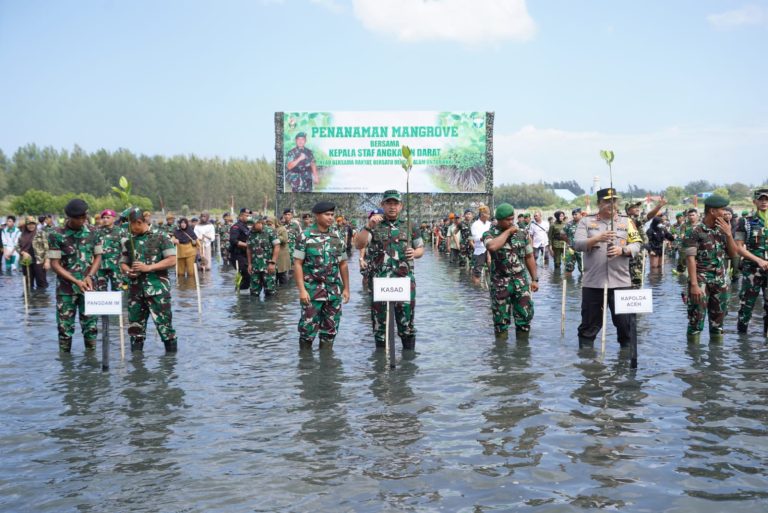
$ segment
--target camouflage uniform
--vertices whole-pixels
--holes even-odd
[[[84,279],[96,256],[102,254],[102,248],[100,238],[97,232],[90,230],[86,225],[76,231],[69,228],[65,225],[51,232],[48,241],[48,258],[59,260],[62,267],[68,271],[78,280]],[[84,292],[75,284],[59,276],[57,280],[56,296],[57,300],[57,320],[59,347],[61,351],[70,352],[75,325],[75,316],[78,312],[86,349],[95,349],[97,334],[97,316],[85,316]]]
[[[723,334],[723,321],[727,310],[728,294],[728,287],[725,273],[726,251],[727,243],[725,234],[717,227],[710,228],[703,223],[700,223],[687,233],[683,243],[686,256],[696,256],[696,270],[698,285],[705,292],[701,303],[694,303],[690,294],[690,283],[688,287],[688,318],[689,322],[687,331],[689,335],[700,333],[703,329],[705,316],[709,312],[709,331],[713,334]]]
[[[296,159],[303,153],[306,157],[303,161],[299,162],[291,171],[286,168],[286,179],[290,185],[292,192],[312,192],[313,188],[313,177],[311,165],[315,160],[312,151],[305,147],[303,148],[295,147],[286,154],[286,162],[290,162]]]
[[[648,242],[647,236],[642,227],[643,223],[640,222],[639,216],[628,216],[640,236],[642,243],[642,249],[636,256],[630,257],[629,266],[629,270],[633,289],[638,289],[642,286],[643,278],[643,262],[646,257],[644,250]]]
[[[677,261],[676,268],[676,272],[684,272],[685,266],[683,240],[685,233],[685,229],[686,223],[685,222],[678,224],[676,223],[670,226],[670,233],[676,238],[671,244],[672,251],[676,252],[676,257]]]
[[[438,247],[438,251],[441,253],[445,253],[448,248],[447,242],[449,224],[444,224],[440,228],[441,238]]]
[[[568,273],[572,273],[577,266],[579,271],[581,274],[583,270],[582,256],[581,252],[576,251],[573,249],[576,230],[579,222],[569,221],[563,229],[568,239],[568,246],[565,250],[565,271]]]
[[[291,222],[285,223],[288,233],[288,246],[289,254],[293,256],[295,249],[297,240],[301,234],[302,230],[298,222],[292,220]]]
[[[472,259],[474,249],[472,242],[471,224],[466,221],[462,221],[460,224],[460,266],[468,266]]]
[[[416,330],[414,326],[414,320],[416,289],[416,284],[412,266],[413,262],[406,259],[405,254],[407,247],[406,222],[399,219],[392,221],[385,219],[370,231],[370,241],[367,247],[366,254],[371,260],[373,266],[372,273],[373,277],[409,277],[411,282],[411,301],[394,303],[394,312],[398,335],[403,342],[404,348],[414,348]],[[386,328],[386,302],[372,302],[372,318],[374,337],[377,346],[381,347],[385,346]],[[412,247],[415,249],[423,247],[423,242],[417,231],[412,226]]]
[[[170,282],[167,269],[145,273],[138,273],[137,277],[129,279],[128,317],[129,323],[128,330],[132,351],[142,351],[144,346],[148,316],[152,316],[158,333],[168,352],[175,352],[177,348],[176,334],[172,324],[172,316]],[[141,235],[133,235],[123,239],[120,262],[130,267],[135,261],[149,265],[157,263],[172,255],[176,255],[176,248],[170,238],[163,233],[151,230]]]
[[[762,292],[764,303],[764,331],[768,326],[768,273],[759,268],[757,264],[750,259],[742,258],[742,272],[743,276],[740,294],[740,307],[738,313],[738,324],[740,331],[745,332],[750,320],[757,299]],[[739,220],[739,224],[734,237],[737,241],[744,242],[746,250],[762,259],[768,259],[768,232],[762,220],[756,213]]]
[[[525,231],[518,230],[515,234],[511,235],[500,249],[494,252],[490,252],[491,258],[490,276],[491,282],[489,287],[494,328],[496,334],[507,332],[511,323],[510,308],[514,319],[516,331],[529,331],[534,312],[534,306],[531,296],[529,281],[525,265],[525,256],[533,253],[532,244]],[[493,227],[483,235],[483,241],[487,248],[489,242],[504,232],[497,227]]]
[[[220,254],[221,254],[222,262],[225,264],[229,263],[230,259],[230,231],[231,225],[225,222],[221,222],[223,223],[216,225],[216,232],[219,238]]]
[[[250,293],[257,296],[264,290],[266,296],[270,296],[276,294],[276,271],[271,273],[267,271],[268,263],[272,258],[273,247],[280,244],[279,238],[274,230],[264,225],[261,231],[251,230],[248,237],[247,243],[251,252],[251,261],[249,262],[252,269],[250,284]]]
[[[565,232],[566,223],[558,222],[553,222],[550,226],[548,233],[551,249],[552,247],[554,264],[555,268],[559,268],[561,264],[567,244],[567,242],[561,238]]]
[[[127,283],[120,268],[120,258],[122,250],[122,240],[126,237],[122,227],[113,225],[111,228],[103,227],[99,229],[99,234],[101,238],[103,252],[101,264],[97,274],[95,290],[100,291],[114,290],[114,291],[123,289],[125,284]]]
[[[304,285],[310,300],[308,304],[302,304],[302,311],[298,326],[301,344],[311,344],[318,332],[321,344],[332,343],[336,336],[342,312],[341,308],[342,302],[343,283],[340,271],[340,263],[347,260],[344,241],[335,230],[330,229],[326,232],[319,231],[318,226],[314,224],[301,233],[297,241],[293,257],[302,261]]]

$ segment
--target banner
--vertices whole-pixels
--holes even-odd
[[[491,153],[488,143],[486,112],[285,112],[282,117],[283,127],[276,127],[278,134],[282,133],[282,141],[278,140],[278,162],[282,162],[283,192],[362,193],[375,193],[390,189],[406,190],[406,174],[402,167],[401,146],[406,145],[411,148],[414,156],[410,179],[410,191],[417,193],[486,193],[486,174]],[[276,116],[276,123],[280,123],[280,116]]]

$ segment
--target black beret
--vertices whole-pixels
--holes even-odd
[[[78,217],[86,215],[88,208],[88,204],[83,200],[78,198],[74,198],[68,202],[65,208],[65,214],[69,217]]]
[[[324,212],[332,211],[336,209],[336,205],[334,203],[326,201],[321,201],[314,205],[311,211],[315,214],[326,213]]]
[[[240,209],[240,213],[246,213],[250,214],[251,212],[249,208],[245,207],[244,207]]]
[[[292,209],[290,208],[286,208],[285,210],[284,208],[283,214],[292,213]]]

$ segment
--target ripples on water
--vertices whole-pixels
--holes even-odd
[[[180,354],[167,357],[152,330],[143,357],[119,358],[117,330],[112,329],[112,369],[103,374],[98,355],[83,355],[82,338],[76,338],[71,357],[57,354],[54,291],[33,294],[29,315],[24,315],[20,279],[4,276],[0,280],[4,310],[0,364],[0,510],[12,512],[114,511],[233,512],[266,511],[573,511],[591,508],[631,511],[763,511],[768,508],[767,349],[761,334],[736,335],[734,314],[729,314],[724,344],[687,345],[680,283],[673,276],[651,276],[656,312],[639,318],[640,368],[633,372],[619,353],[612,326],[604,362],[592,351],[578,351],[576,339],[580,302],[578,280],[569,280],[567,336],[560,339],[560,277],[544,270],[529,342],[494,341],[487,293],[471,285],[464,273],[429,252],[417,264],[417,355],[390,371],[384,355],[373,348],[368,305],[361,295],[355,258],[351,263],[353,298],[344,308],[340,333],[333,351],[298,351],[297,337],[298,302],[294,287],[284,287],[276,298],[267,302],[234,296],[230,269],[203,276],[204,320],[198,318],[194,284],[187,280],[174,290],[174,323],[180,337]]]

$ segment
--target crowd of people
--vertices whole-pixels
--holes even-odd
[[[642,287],[647,268],[662,269],[666,260],[673,260],[672,273],[687,278],[682,294],[688,306],[688,336],[695,337],[702,332],[708,315],[710,335],[721,336],[731,284],[742,278],[737,325],[740,334],[747,331],[757,297],[763,292],[765,312],[763,330],[768,335],[767,256],[768,188],[754,191],[754,209],[737,215],[719,195],[708,197],[702,214],[695,207],[675,214],[673,223],[663,199],[646,212],[641,212],[642,202],[621,203],[615,189],[598,190],[596,213],[556,211],[546,220],[540,210],[516,213],[513,206],[502,202],[494,211],[484,205],[431,222],[414,223],[410,230],[402,216],[403,202],[398,190],[385,191],[380,207],[370,212],[358,231],[350,220],[338,215],[334,203],[320,202],[298,222],[290,208],[279,217],[258,215],[248,208],[241,208],[236,219],[228,212],[215,222],[207,211],[189,219],[168,214],[163,222],[153,223],[152,214],[133,207],[119,214],[106,209],[93,220],[84,201],[73,199],[65,209],[66,218],[57,226],[52,215],[24,217],[20,228],[14,215],[7,216],[0,238],[5,273],[21,272],[29,289],[48,288],[47,271],[55,272],[59,349],[70,352],[78,312],[86,348],[96,347],[96,322],[82,311],[84,291],[126,290],[128,294],[129,333],[133,351],[142,351],[148,316],[152,316],[167,352],[178,350],[172,320],[170,269],[180,278],[210,271],[213,259],[233,267],[237,292],[270,298],[283,286],[297,286],[302,309],[298,330],[301,347],[310,347],[317,336],[322,347],[332,345],[339,326],[342,304],[349,301],[348,259],[357,248],[364,291],[370,294],[376,277],[410,278],[412,300],[395,304],[395,320],[404,351],[415,350],[416,332],[414,321],[416,282],[413,263],[429,246],[489,292],[495,336],[505,338],[513,324],[518,338],[528,334],[534,317],[534,294],[538,289],[538,269],[551,264],[566,277],[578,272],[582,290],[582,317],[578,332],[580,346],[590,346],[602,327],[604,304],[610,309],[620,345],[630,349],[630,358],[637,360],[634,314],[617,315],[612,300],[616,290]],[[383,303],[370,302],[374,344],[384,346],[386,313]]]

